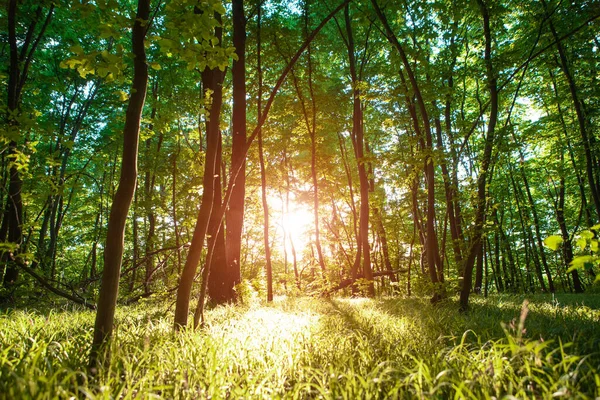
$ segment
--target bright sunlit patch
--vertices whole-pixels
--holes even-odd
[[[314,218],[311,208],[305,204],[297,202],[292,199],[286,202],[277,196],[270,195],[268,197],[269,208],[273,221],[278,227],[275,240],[276,246],[287,254],[288,259],[292,259],[294,249],[299,262],[302,258],[303,254],[309,247],[312,239],[312,235]]]
[[[289,239],[293,243],[298,258],[301,259],[305,249],[309,246],[311,239],[311,232],[313,217],[311,211],[300,205],[294,203],[283,217],[282,220],[282,225]],[[291,246],[286,245],[285,248],[289,258],[292,256]]]
[[[321,315],[309,310],[298,312],[287,312],[274,307],[262,307],[248,310],[237,318],[230,318],[223,323],[213,325],[210,329],[210,336],[218,337],[221,342],[219,360],[228,360],[227,364],[232,373],[241,370],[251,370],[261,366],[261,368],[269,368],[272,372],[271,378],[282,385],[292,372],[302,356],[303,350],[311,340],[319,325]]]

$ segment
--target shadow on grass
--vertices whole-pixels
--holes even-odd
[[[454,298],[448,299],[437,305],[432,305],[424,298],[365,300],[369,304],[385,315],[397,318],[404,318],[415,328],[414,335],[423,335],[425,340],[436,341],[440,336],[451,342],[458,342],[467,330],[473,331],[475,335],[468,335],[466,341],[474,343],[484,343],[490,340],[495,341],[506,338],[505,328],[510,334],[516,334],[516,328],[522,311],[523,301],[528,300],[528,310],[524,326],[525,330],[523,338],[527,340],[553,341],[557,344],[572,343],[569,353],[580,355],[598,354],[600,347],[600,295],[579,296],[573,295],[558,295],[553,303],[551,295],[516,296],[508,295],[496,295],[486,298],[473,296],[469,313],[458,313],[458,301]],[[339,299],[329,301],[332,311],[341,316],[349,330],[358,330],[377,343],[390,338],[384,338],[372,319],[361,317],[361,303],[351,304]]]

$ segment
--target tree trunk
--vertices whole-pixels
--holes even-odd
[[[559,56],[561,68],[567,80],[578,122],[582,140],[586,162],[586,170],[588,181],[597,215],[597,219],[600,219],[600,189],[596,183],[595,178],[594,169],[598,173],[592,152],[594,148],[592,144],[594,140],[593,133],[588,130],[588,123],[584,111],[583,102],[580,97],[574,78],[570,70],[564,47],[552,22],[552,18],[548,13],[546,2],[542,0],[542,3],[546,12],[549,23],[550,29],[555,40]]]
[[[209,223],[208,232],[209,236],[208,241],[208,245],[209,249],[213,249],[211,258],[207,258],[207,267],[210,272],[210,278],[207,283],[209,296],[212,301],[218,304],[222,304],[234,299],[232,280],[228,270],[228,265],[226,257],[226,248],[224,231],[224,227],[221,223],[220,215],[223,207],[222,200],[222,192],[221,175],[218,167],[222,162],[222,137],[217,125],[211,128],[218,130],[215,132],[207,132],[207,136],[217,135],[218,139],[218,144],[215,165],[215,176],[213,202],[212,211]],[[211,110],[211,120],[214,116],[220,120],[220,109],[216,109],[214,103]],[[218,90],[222,91],[222,79]],[[222,92],[217,95],[222,97]],[[216,93],[213,93],[213,98]]]
[[[565,180],[563,176],[561,176],[559,184],[558,198],[555,209],[556,217],[561,231],[561,235],[563,239],[562,250],[565,267],[568,270],[573,259],[573,249],[566,223],[564,212],[565,202]],[[575,268],[571,273],[573,281],[574,291],[577,293],[583,293],[583,287],[577,271]],[[561,154],[561,161],[564,160],[564,155]]]
[[[313,187],[313,208],[315,232],[315,246],[317,251],[318,261],[323,276],[326,280],[326,270],[320,237],[319,211],[318,182],[317,176],[316,155],[317,148],[316,139],[316,128],[317,114],[316,101],[313,84],[313,73],[312,62],[311,45],[309,44],[307,51],[308,75],[308,83],[311,101],[311,125],[309,131],[311,143],[311,175]],[[305,1],[305,14],[304,18],[305,26],[305,36],[308,36],[308,1]]]
[[[353,89],[353,98],[352,141],[356,158],[359,178],[360,207],[359,210],[359,248],[362,255],[362,271],[364,278],[367,282],[367,295],[373,297],[375,293],[370,255],[369,232],[369,183],[366,170],[364,149],[365,145],[363,121],[363,114],[361,98],[362,94],[358,85],[360,78],[357,71],[355,49],[351,24],[349,13],[349,6],[345,6],[345,17],[350,71]]]
[[[134,69],[133,82],[125,119],[123,153],[119,186],[114,197],[108,222],[107,235],[104,251],[104,268],[99,296],[90,361],[90,367],[96,368],[100,349],[111,337],[119,285],[120,272],[122,260],[126,219],[135,191],[137,175],[137,165],[139,134],[142,113],[146,95],[148,76],[148,69],[144,44],[150,10],[150,0],[138,0],[137,11],[132,33],[132,49],[134,56]]]
[[[267,302],[273,302],[273,282],[272,273],[271,254],[269,236],[269,209],[267,199],[267,186],[263,147],[262,128],[258,134],[259,157],[261,181],[261,191],[263,211],[264,218],[263,223],[266,268],[267,284]],[[257,62],[258,84],[257,107],[257,115],[260,120],[262,109],[262,82],[261,47],[261,4],[258,4],[257,15]]]
[[[520,167],[526,194],[533,218],[534,222],[534,229],[540,257],[544,271],[548,280],[548,287],[551,293],[555,292],[553,280],[549,268],[544,251],[544,247],[541,236],[540,227],[539,228],[540,223],[534,201],[524,167],[524,156],[520,150],[519,150],[521,158]]]
[[[7,128],[14,138],[20,138],[20,129],[18,119],[20,113],[21,93],[28,76],[28,69],[38,44],[51,20],[54,9],[54,4],[51,5],[43,25],[35,40],[33,34],[36,26],[42,15],[42,5],[36,7],[36,15],[28,28],[24,42],[17,38],[17,10],[18,4],[17,0],[8,0],[7,7],[9,58],[7,92],[7,107],[6,122]],[[0,233],[0,241],[12,243],[16,247],[12,252],[12,259],[19,253],[22,242],[23,207],[22,194],[22,188],[23,184],[17,164],[10,161],[15,161],[19,153],[17,140],[10,140],[8,147],[8,156],[2,160],[9,162],[8,175],[8,191],[4,208],[4,216]],[[14,285],[18,278],[18,266],[9,261],[6,266],[3,283],[4,287],[8,288]],[[11,255],[7,252],[2,255],[2,261],[8,261]],[[21,44],[21,51],[19,56],[18,44]]]
[[[434,286],[434,292],[431,302],[438,302],[442,297],[442,293],[437,284],[443,280],[438,274],[438,268],[435,267],[439,263],[440,257],[435,228],[435,171],[434,160],[432,156],[433,148],[432,132],[429,117],[421,91],[417,81],[412,67],[402,46],[392,30],[385,16],[377,3],[377,0],[371,0],[377,14],[384,27],[388,41],[397,49],[410,82],[412,90],[416,98],[416,103],[420,112],[425,134],[425,140],[426,146],[424,150],[427,152],[425,163],[425,175],[427,186],[427,210],[426,233],[426,250],[427,264],[429,269],[431,280]],[[441,265],[439,269],[441,272]]]
[[[240,165],[240,170],[235,179],[226,216],[227,233],[226,244],[227,251],[229,284],[232,288],[241,282],[240,266],[241,238],[243,226],[245,198],[245,163],[246,127],[246,105],[245,46],[246,35],[245,28],[244,5],[242,0],[232,0],[233,38],[233,43],[238,59],[233,61],[232,68],[233,99],[232,112],[232,146],[231,165]]]
[[[460,309],[466,311],[468,307],[468,302],[472,284],[472,274],[476,256],[481,252],[487,202],[486,195],[486,188],[488,180],[488,172],[490,165],[495,136],[495,127],[497,122],[498,110],[498,101],[497,78],[492,63],[491,54],[492,40],[490,26],[490,18],[488,9],[483,0],[477,0],[482,14],[485,42],[485,61],[488,87],[490,94],[490,111],[484,148],[484,152],[477,182],[477,203],[474,228],[471,247],[467,258],[465,264],[463,285],[460,296]]]

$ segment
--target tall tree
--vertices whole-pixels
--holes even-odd
[[[150,10],[150,0],[138,0],[137,9],[132,32],[132,52],[134,56],[133,63],[134,67],[133,78],[123,131],[124,139],[119,185],[114,197],[110,212],[104,254],[104,269],[102,275],[102,282],[99,295],[90,360],[90,366],[96,368],[100,349],[111,337],[119,286],[119,282],[124,244],[125,227],[127,216],[136,188],[138,147],[141,118],[146,95],[148,80],[148,68],[144,43],[149,24]]]
[[[460,306],[461,310],[466,310],[468,306],[469,295],[472,287],[473,270],[476,259],[482,251],[486,208],[487,206],[487,186],[493,147],[495,138],[495,130],[498,118],[498,99],[497,76],[493,67],[492,56],[492,37],[491,33],[489,8],[484,0],[477,0],[480,10],[483,23],[483,29],[485,41],[484,59],[485,63],[487,82],[490,98],[490,111],[488,119],[487,131],[485,139],[484,150],[477,179],[477,198],[475,220],[472,239],[468,255],[465,262],[463,286],[462,287],[460,297]]]
[[[246,143],[246,65],[245,61],[246,31],[246,25],[244,13],[244,0],[232,0],[233,42],[237,59],[233,61],[232,68],[233,102],[232,107],[232,142],[231,165],[240,165],[240,170],[237,174],[226,214],[227,238],[228,280],[227,285],[233,286],[241,283],[240,266],[241,238],[244,218],[246,166],[244,150]]]
[[[6,122],[8,145],[8,157],[2,159],[9,164],[3,167],[8,170],[8,188],[4,208],[4,213],[0,230],[0,242],[7,242],[11,244],[12,258],[16,257],[19,253],[23,238],[22,228],[23,220],[22,180],[19,160],[21,152],[18,145],[21,138],[20,125],[22,92],[28,77],[29,69],[32,64],[34,55],[52,18],[55,5],[51,4],[44,19],[44,7],[40,3],[36,8],[33,16],[31,16],[23,39],[19,38],[17,34],[18,23],[17,18],[18,0],[8,0],[7,5],[9,60],[8,72]],[[8,261],[4,276],[3,285],[8,288],[18,280],[18,266]],[[11,252],[3,252],[2,257],[3,261],[7,261]],[[36,30],[39,23],[41,23],[41,27],[36,35]]]
[[[426,233],[426,247],[425,252],[430,276],[431,280],[434,285],[434,293],[431,301],[436,302],[441,299],[442,294],[437,286],[443,280],[443,276],[438,273],[438,267],[441,272],[438,242],[435,226],[435,168],[433,156],[433,146],[432,131],[429,116],[422,91],[415,75],[413,67],[409,61],[404,48],[391,28],[385,15],[379,6],[376,0],[371,0],[377,15],[383,26],[386,37],[399,54],[405,71],[409,79],[410,87],[416,98],[416,104],[420,114],[425,134],[425,150],[426,154],[425,165],[425,176],[427,184],[427,210]]]

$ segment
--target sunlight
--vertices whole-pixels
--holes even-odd
[[[292,243],[296,254],[298,261],[302,260],[304,252],[309,248],[312,239],[313,217],[312,211],[309,206],[298,202],[291,198],[287,205],[278,195],[269,195],[268,198],[270,212],[274,219],[274,223],[278,226],[277,237],[275,245],[278,249],[287,254],[288,260],[293,257]],[[284,244],[284,235],[285,233],[286,239]]]
[[[298,259],[301,260],[305,249],[310,245],[312,235],[311,231],[313,218],[312,212],[303,206],[293,203],[288,211],[282,218],[282,225],[289,239],[293,243],[296,253]],[[291,246],[286,245],[285,249],[289,257],[293,256]]]

